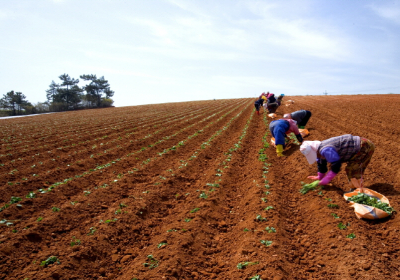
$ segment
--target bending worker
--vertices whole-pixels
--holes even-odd
[[[259,112],[260,108],[263,104],[266,99],[266,97],[265,96],[261,96],[256,102],[255,100],[255,105],[254,103],[256,110],[256,112],[259,116]]]
[[[318,185],[327,185],[339,172],[343,162],[347,162],[346,173],[349,181],[357,188],[362,188],[362,179],[364,172],[370,161],[375,149],[374,144],[368,139],[358,136],[354,136],[350,134],[335,137],[322,141],[304,141],[300,148],[300,150],[307,159],[308,163],[312,164],[317,161],[318,167],[318,176],[309,176],[308,178],[320,181]],[[331,165],[331,169],[328,173],[327,165],[328,161]]]
[[[276,99],[274,94],[272,92],[267,98],[267,103],[263,105],[266,110],[268,110],[269,113],[275,113],[277,109],[280,105],[281,104],[277,102],[277,99]]]
[[[304,129],[309,120],[311,116],[312,115],[310,111],[304,110],[300,110],[288,114],[284,114],[283,118],[288,119],[292,119],[296,121],[298,126],[300,129]]]
[[[291,119],[279,119],[281,120],[276,120],[271,122],[269,126],[272,135],[275,139],[276,151],[278,156],[283,156],[283,151],[285,144],[285,139],[286,135],[291,133],[293,132],[296,136],[299,142],[303,142],[303,139],[298,129],[297,125],[295,121]]]

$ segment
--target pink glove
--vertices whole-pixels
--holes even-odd
[[[318,176],[308,176],[307,178],[314,180],[321,180],[325,177],[325,173],[322,173],[318,172]]]
[[[329,171],[324,178],[320,181],[319,185],[327,185],[337,174],[332,171]]]

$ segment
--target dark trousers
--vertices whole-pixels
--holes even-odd
[[[311,112],[306,110],[306,116],[296,125],[301,126],[306,126],[306,125],[310,118],[312,114],[311,113]]]

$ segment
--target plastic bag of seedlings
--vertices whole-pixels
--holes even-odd
[[[299,131],[303,138],[309,135],[311,133],[307,130],[309,129],[299,129]]]
[[[370,189],[366,188],[358,188],[350,192],[344,194],[344,198],[350,203],[350,207],[354,208],[355,213],[357,218],[372,219],[380,219],[385,218],[391,215],[394,210],[390,205],[389,200],[383,195]]]

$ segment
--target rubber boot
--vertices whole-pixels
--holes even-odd
[[[257,115],[259,115],[259,111],[256,111]]]

